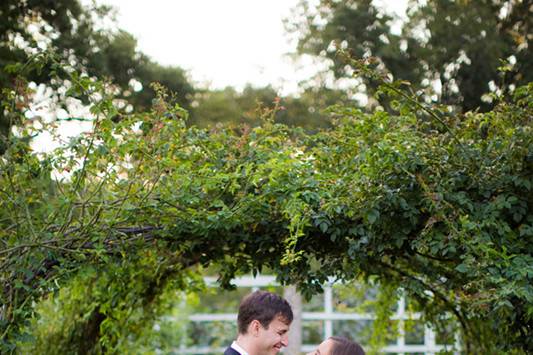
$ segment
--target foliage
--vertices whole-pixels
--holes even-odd
[[[182,69],[175,67],[163,67],[137,50],[137,42],[132,35],[123,30],[114,30],[104,27],[102,23],[112,20],[112,8],[104,5],[83,6],[79,0],[63,0],[50,2],[46,0],[33,0],[27,1],[7,0],[0,3],[0,12],[2,19],[0,26],[0,89],[8,88],[18,90],[23,84],[30,82],[47,85],[55,89],[62,88],[69,89],[70,83],[67,76],[54,75],[52,67],[45,65],[34,71],[24,70],[24,80],[17,79],[18,70],[13,70],[13,67],[21,66],[44,49],[55,52],[79,72],[92,77],[109,78],[118,92],[116,99],[127,99],[132,108],[139,110],[150,107],[155,94],[149,87],[150,83],[156,81],[163,83],[177,95],[178,100],[182,106],[188,107],[189,97],[193,93],[193,89]],[[18,124],[0,110],[0,154],[5,150],[5,139],[11,126]],[[65,106],[65,99],[56,90],[54,99]],[[142,85],[135,91],[131,80],[135,80]],[[87,103],[87,98],[81,95],[80,99]]]
[[[90,351],[101,351],[104,347],[107,351],[123,353],[129,350],[146,348],[151,349],[155,348],[154,340],[164,340],[165,338],[154,333],[154,329],[146,326],[147,321],[151,324],[162,312],[166,312],[176,303],[176,289],[182,288],[184,283],[194,281],[198,276],[186,272],[175,276],[171,282],[165,283],[163,279],[167,276],[162,273],[161,258],[147,250],[135,256],[131,255],[129,260],[109,266],[104,271],[89,267],[84,269],[58,291],[56,295],[52,294],[45,300],[39,303],[35,310],[39,317],[32,318],[27,330],[31,337],[21,341],[21,353],[86,353]],[[97,333],[100,337],[100,342],[92,349],[91,339]],[[173,326],[173,338],[183,335],[183,331]],[[151,294],[148,290],[153,290],[154,284],[162,288]],[[105,314],[106,320],[98,323]],[[85,324],[95,324],[91,328]],[[196,281],[201,284],[201,279]]]
[[[69,145],[39,157],[30,151],[27,138],[37,133],[34,125],[20,126],[0,162],[0,282],[6,286],[1,290],[0,326],[2,352],[14,351],[14,345],[27,337],[26,329],[32,329],[39,340],[39,326],[29,321],[35,313],[34,303],[47,299],[37,307],[46,314],[53,306],[52,292],[65,306],[65,325],[51,324],[54,343],[78,352],[120,352],[126,330],[134,338],[142,325],[150,327],[166,290],[173,288],[185,291],[198,288],[198,281],[190,276],[198,265],[216,269],[223,287],[230,288],[234,275],[271,269],[282,284],[295,283],[307,297],[319,292],[329,275],[345,281],[374,276],[380,283],[403,287],[408,295],[419,303],[429,320],[448,312],[460,323],[467,353],[531,352],[533,323],[532,188],[533,177],[532,84],[515,89],[512,100],[500,102],[492,112],[449,115],[440,107],[428,108],[403,91],[403,83],[384,82],[380,92],[391,96],[398,113],[379,111],[369,114],[348,106],[338,106],[332,110],[334,128],[311,135],[273,122],[275,111],[266,111],[263,124],[240,133],[223,127],[210,131],[186,126],[187,112],[168,101],[160,86],[153,86],[159,96],[150,112],[125,115],[120,121],[113,120],[117,112],[106,84],[72,73],[68,74],[73,85],[68,95],[85,95],[94,99],[91,109],[95,116],[92,132],[74,138]],[[5,111],[22,116],[13,101],[17,94],[6,90]],[[63,67],[56,63],[53,68],[59,73]],[[78,304],[80,291],[86,295]]]
[[[381,349],[392,341],[396,340],[398,336],[398,325],[397,321],[391,318],[396,310],[397,302],[400,296],[398,288],[391,284],[380,285],[370,280],[367,283],[362,280],[357,280],[357,282],[337,285],[335,285],[335,290],[339,298],[346,301],[336,305],[339,312],[348,312],[374,314],[377,318],[370,324],[373,325],[359,334],[338,334],[352,338],[360,343],[367,345],[365,349],[368,354],[379,354]]]
[[[280,98],[274,89],[270,87],[257,88],[247,85],[241,93],[230,87],[220,90],[209,90],[203,91],[197,90],[193,103],[194,107],[191,112],[191,123],[201,127],[211,127],[222,124],[245,124],[251,126],[261,125],[261,113],[263,109],[275,104],[279,105],[279,110],[276,110],[274,117],[275,122],[303,128],[309,131],[330,127],[329,115],[324,111],[330,106],[349,102],[346,94],[339,90],[334,90],[323,87],[306,89],[301,95]]]
[[[362,58],[373,56],[396,78],[411,81],[414,89],[431,101],[436,101],[436,96],[441,96],[439,102],[458,108],[464,112],[478,108],[485,112],[494,106],[490,96],[484,95],[497,90],[507,93],[517,86],[525,84],[533,80],[532,74],[533,52],[530,45],[532,18],[531,1],[509,0],[451,1],[447,0],[409,1],[408,9],[401,31],[393,30],[399,20],[371,0],[355,0],[343,1],[321,0],[314,6],[302,0],[295,10],[294,20],[287,20],[287,28],[298,40],[298,53],[316,56],[331,61],[330,69],[338,77],[351,76],[350,70],[336,55],[337,49],[350,49],[354,57]],[[378,87],[364,81],[366,91],[373,94]],[[435,83],[441,84],[442,90],[435,90]],[[503,75],[498,68],[505,68]]]

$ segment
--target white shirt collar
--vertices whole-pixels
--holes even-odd
[[[238,345],[236,341],[233,341],[232,345],[231,343],[231,348],[232,348],[238,352],[242,355],[249,355],[243,348]]]

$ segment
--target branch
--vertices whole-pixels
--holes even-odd
[[[470,333],[469,332],[469,328],[465,321],[464,317],[459,310],[457,310],[454,304],[432,286],[420,279],[415,276],[410,274],[383,261],[379,260],[377,263],[388,269],[392,270],[401,275],[415,281],[419,283],[428,290],[429,290],[446,305],[454,314],[460,323],[466,334]]]

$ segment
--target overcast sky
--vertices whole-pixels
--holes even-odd
[[[281,20],[290,16],[290,10],[297,4],[298,0],[152,0],[98,0],[98,2],[113,5],[118,9],[118,25],[134,35],[138,40],[139,49],[161,64],[176,65],[188,70],[194,83],[215,88],[230,86],[241,88],[247,83],[259,86],[270,84],[280,89],[281,95],[296,92],[298,81],[310,77],[314,71],[309,59],[295,64],[286,54],[294,50],[294,43],[290,45]],[[382,0],[377,2],[386,3],[389,11],[400,13],[405,11],[405,0]]]

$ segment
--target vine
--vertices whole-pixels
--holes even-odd
[[[39,129],[29,124],[21,125],[8,139],[9,146],[0,163],[0,281],[5,286],[0,292],[0,352],[15,352],[17,345],[31,349],[30,333],[41,340],[35,310],[44,311],[50,302],[63,302],[64,328],[53,324],[51,337],[59,348],[87,353],[118,352],[157,316],[167,289],[194,290],[199,282],[193,275],[197,266],[210,267],[218,273],[222,286],[229,288],[234,275],[271,269],[282,284],[295,283],[306,296],[316,294],[329,276],[346,281],[373,276],[382,284],[401,285],[407,294],[418,302],[430,321],[445,313],[454,314],[463,327],[463,340],[468,351],[484,353],[532,352],[533,304],[533,239],[532,189],[533,178],[532,85],[515,89],[514,97],[487,114],[471,113],[447,120],[444,132],[440,122],[419,119],[420,109],[407,102],[398,113],[380,111],[365,113],[350,107],[333,107],[334,128],[311,135],[271,122],[267,111],[265,124],[256,128],[203,130],[185,125],[186,112],[161,93],[152,111],[117,117],[108,85],[77,74],[60,62],[53,62],[56,70],[66,70],[73,78],[69,96],[91,96],[94,129],[50,153],[33,154],[30,143],[32,136],[52,126],[44,121]],[[7,92],[2,107],[23,123],[25,107],[14,105],[22,93]],[[80,305],[77,292],[83,292],[87,299]]]

